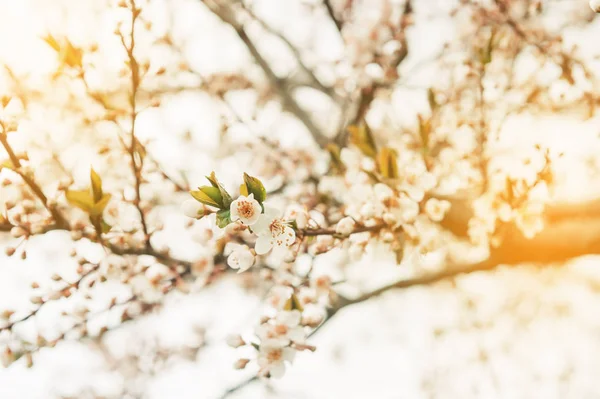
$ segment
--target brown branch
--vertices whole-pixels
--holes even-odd
[[[300,230],[299,234],[304,237],[317,236],[339,236],[335,228],[322,228],[318,229],[308,229]],[[372,226],[357,226],[349,235],[365,232],[377,232],[386,226],[382,224],[377,224]]]
[[[47,198],[40,186],[35,181],[31,176],[21,170],[21,163],[19,159],[8,142],[7,136],[5,132],[0,132],[0,142],[8,154],[11,161],[14,166],[14,171],[21,176],[23,180],[41,202],[51,215],[56,223],[60,226],[68,229],[69,225],[67,221],[57,209],[49,203]]]
[[[45,300],[35,309],[26,315],[18,319],[14,320],[3,326],[0,326],[0,333],[4,330],[8,330],[12,329],[16,325],[22,323],[33,317],[43,308],[45,304],[53,301],[51,300]],[[68,283],[63,287],[54,292],[63,292],[72,288],[77,288],[83,280],[85,278],[94,272],[98,269],[100,265],[96,264],[89,270],[79,276],[79,277],[76,281],[72,283]]]
[[[122,33],[119,33],[122,45],[126,51],[128,57],[131,74],[130,105],[131,109],[130,116],[130,141],[128,151],[135,182],[135,195],[134,204],[140,216],[144,237],[144,243],[147,248],[151,248],[150,237],[149,231],[144,211],[141,206],[141,197],[140,190],[142,178],[141,173],[143,166],[143,157],[138,155],[139,165],[135,154],[139,154],[138,149],[139,143],[135,133],[137,116],[137,95],[140,84],[140,71],[138,62],[134,54],[135,46],[135,30],[136,22],[141,10],[136,7],[135,0],[130,0],[131,14],[131,27],[129,37],[130,42],[127,44]]]
[[[337,101],[338,97],[332,87],[326,87],[316,76],[314,72],[305,64],[297,47],[281,33],[277,31],[258,16],[241,1],[237,1],[247,13],[251,17],[260,24],[263,29],[283,42],[288,48],[292,54],[294,56],[299,67],[310,80],[310,86],[322,92]]]
[[[260,53],[252,40],[247,34],[242,24],[238,21],[231,8],[228,8],[207,0],[203,0],[203,4],[207,6],[210,11],[218,17],[225,23],[233,28],[238,36],[246,46],[248,50],[267,77],[270,83],[277,92],[281,98],[284,108],[298,118],[304,124],[314,140],[319,146],[324,147],[331,141],[314,122],[306,111],[301,108],[291,94],[286,80],[278,77],[272,69],[268,62]]]
[[[341,34],[341,31],[342,33],[343,23],[335,14],[335,10],[334,10],[330,0],[323,0],[323,3],[326,9],[328,14],[335,25],[337,29]]]

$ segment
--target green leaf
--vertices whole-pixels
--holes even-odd
[[[333,143],[329,143],[326,148],[329,153],[331,160],[331,165],[333,169],[339,173],[344,173],[345,167],[341,159],[341,151],[340,147]]]
[[[245,184],[241,184],[240,187],[239,192],[240,190],[240,195],[247,196],[249,195],[247,187]]]
[[[89,190],[68,190],[65,194],[67,200],[70,204],[79,208],[88,213],[90,213],[94,206],[94,202]]]
[[[102,233],[107,233],[111,230],[112,226],[107,223],[102,219],[101,222],[101,229]]]
[[[207,180],[209,180],[209,181],[213,187],[217,188],[219,187],[219,183],[216,177],[216,175],[214,171],[212,172],[211,172],[210,176],[206,176]]]
[[[379,172],[386,178],[392,178],[390,179],[398,178],[398,174],[397,157],[396,151],[387,147],[383,147],[380,151],[377,157],[377,167]]]
[[[11,160],[9,159],[4,160],[6,161],[0,162],[0,171],[4,168],[11,169],[15,168]]]
[[[49,34],[42,38],[50,47],[52,47],[56,52],[60,52],[61,48],[61,47],[54,37],[51,35]]]
[[[225,227],[232,222],[230,216],[230,210],[226,209],[228,210],[221,210],[217,212],[216,217],[216,223],[219,228],[223,228]]]
[[[352,125],[348,127],[350,135],[349,139],[352,144],[359,148],[364,155],[374,158],[377,154],[377,150],[374,138],[370,129],[366,122],[364,122],[359,126]]]
[[[284,306],[284,310],[289,311],[295,310],[299,310],[301,313],[304,309],[304,308],[295,294],[292,294],[292,295],[285,304]]]
[[[427,151],[430,145],[430,139],[432,127],[431,122],[431,118],[426,120],[420,115],[418,115],[419,127],[419,134],[424,151]]]
[[[96,203],[102,200],[103,196],[102,185],[102,181],[99,175],[95,172],[93,168],[91,168],[90,171],[90,175],[91,187],[93,198]]]
[[[217,188],[219,191],[222,199],[220,202],[221,204],[220,209],[229,209],[230,205],[233,200],[229,193],[225,189],[218,181],[216,177],[214,170],[210,175],[206,177],[214,188]]]
[[[266,190],[262,182],[257,178],[251,176],[244,172],[244,181],[247,188],[247,192],[250,194],[253,194],[255,200],[257,200],[261,205],[265,200],[267,195]]]
[[[435,93],[433,89],[432,88],[428,88],[427,93],[428,101],[432,114],[438,107],[438,105],[435,98]]]
[[[215,187],[207,186],[202,186],[196,191],[190,191],[190,193],[194,199],[206,205],[211,206],[218,208],[222,208],[223,206],[222,197],[219,189]]]
[[[63,61],[67,66],[72,67],[82,67],[82,62],[83,54],[82,50],[76,47],[68,40],[66,40],[65,44],[60,53],[61,57],[61,61]]]
[[[104,194],[100,201],[96,202],[93,206],[90,212],[90,215],[95,216],[101,216],[105,208],[110,200],[112,196],[111,194]]]

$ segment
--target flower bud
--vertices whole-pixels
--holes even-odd
[[[229,335],[226,339],[227,345],[233,348],[237,348],[245,345],[246,343],[243,339],[239,334],[235,334],[233,335]]]
[[[336,233],[341,235],[346,236],[350,235],[353,231],[354,230],[355,222],[351,217],[345,217],[338,222],[336,228]]]
[[[10,232],[11,234],[14,238],[18,238],[23,236],[27,233],[26,230],[19,226],[16,226],[12,228]]]
[[[241,358],[243,359],[239,359],[234,363],[233,367],[237,370],[244,369],[246,366],[250,361],[249,359]]]

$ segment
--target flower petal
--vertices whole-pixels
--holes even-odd
[[[293,310],[291,311],[279,312],[276,317],[277,322],[284,325],[288,327],[296,327],[300,323],[301,317],[301,313],[297,310]]]
[[[265,214],[259,214],[257,221],[253,224],[252,229],[254,233],[258,235],[265,234],[270,234],[269,229],[270,224],[272,223],[273,219],[268,216]]]
[[[283,377],[285,373],[285,366],[283,362],[279,362],[281,363],[276,363],[272,364],[269,368],[269,373],[272,378],[278,379]]]
[[[284,348],[283,347],[283,352],[282,354],[283,360],[287,361],[291,363],[292,363],[294,359],[296,354],[296,350],[292,348],[288,347]]]
[[[262,235],[258,237],[258,238],[255,245],[255,250],[257,254],[262,255],[263,255],[269,252],[273,246],[272,237],[266,235]]]
[[[281,239],[282,239],[285,245],[285,246],[289,247],[289,246],[293,245],[296,239],[296,235],[294,229],[288,226],[285,226],[284,229],[283,233],[278,237],[276,238]]]

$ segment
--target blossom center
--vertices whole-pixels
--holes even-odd
[[[283,223],[278,219],[274,219],[271,223],[269,227],[272,236],[275,237],[280,235],[284,233],[284,229],[285,227]]]
[[[281,360],[283,353],[282,349],[272,349],[274,350],[270,350],[267,354],[267,359],[271,362],[276,362],[280,360]]]
[[[244,218],[249,218],[253,217],[255,212],[252,203],[248,201],[240,201],[237,208],[238,210],[239,215],[243,217]]]
[[[284,335],[287,334],[288,330],[288,327],[284,325],[276,325],[275,328],[275,332],[280,335]]]

